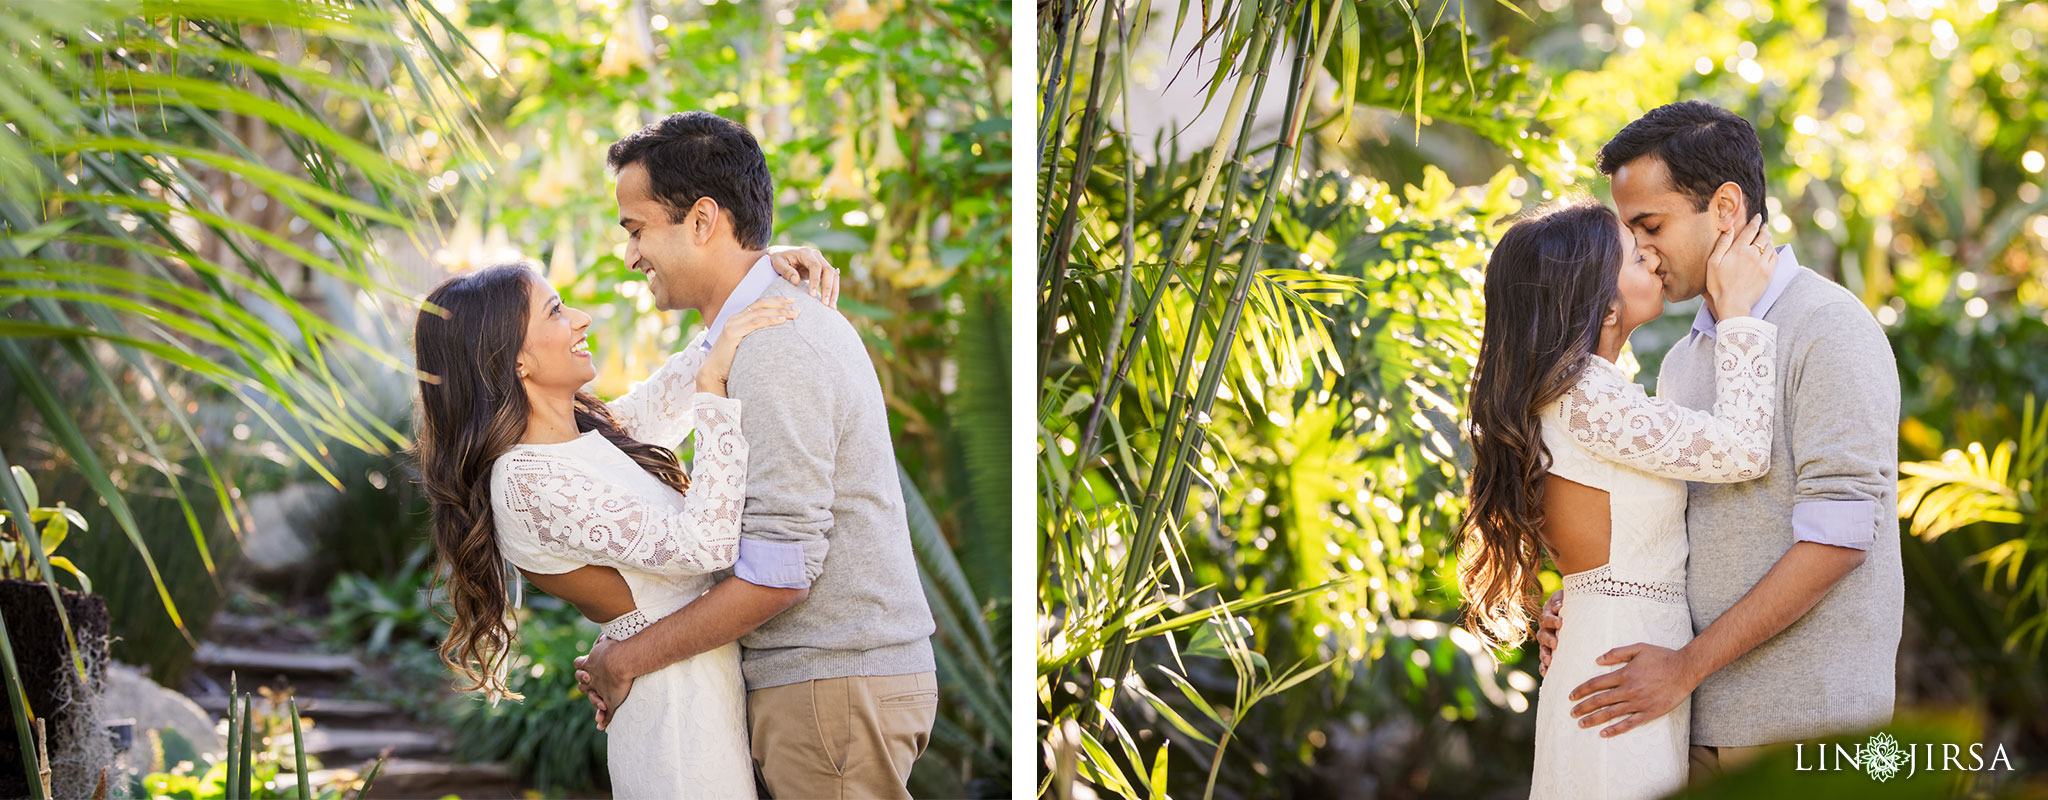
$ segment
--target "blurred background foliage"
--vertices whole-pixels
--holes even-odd
[[[1606,195],[1592,158],[1612,133],[1650,108],[1680,99],[1706,99],[1754,120],[1765,148],[1775,232],[1810,267],[1859,294],[1892,338],[1904,387],[1900,441],[1908,615],[1899,666],[1901,723],[1946,741],[2004,742],[2018,769],[1917,789],[1925,794],[2035,792],[2048,752],[2042,634],[2048,620],[2040,411],[2048,346],[2048,200],[2042,197],[2048,102],[2036,89],[2047,76],[2048,4],[2033,2],[1378,2],[1128,3],[1043,3],[1039,14],[1040,316],[1038,683],[1041,791],[1057,796],[1524,796],[1533,753],[1534,650],[1493,655],[1461,630],[1453,564],[1466,449],[1457,428],[1481,319],[1478,284],[1493,240],[1520,212],[1560,198]],[[1688,302],[1638,332],[1630,348],[1646,382],[1698,307]],[[1730,796],[1760,791],[1753,774],[1713,790]]]
[[[912,784],[922,795],[981,796],[1008,786],[1008,570],[1009,4],[934,0],[776,0],[748,4],[676,0],[465,0],[354,4],[155,0],[137,3],[0,5],[6,67],[25,90],[0,96],[0,224],[0,417],[11,421],[0,454],[33,472],[45,501],[66,500],[91,522],[64,549],[107,598],[117,635],[113,654],[179,687],[218,608],[280,609],[345,630],[326,644],[411,671],[417,692],[446,693],[447,674],[424,652],[443,631],[425,589],[424,510],[406,454],[413,396],[408,333],[418,296],[448,273],[516,259],[534,262],[572,303],[594,314],[600,395],[618,394],[684,342],[700,319],[651,311],[641,277],[624,270],[605,147],[668,112],[703,108],[743,123],[760,138],[777,182],[777,243],[814,244],[843,270],[842,306],[868,343],[884,386],[926,580],[940,624],[942,719]],[[548,757],[511,738],[466,754],[506,760],[550,792],[602,786],[602,759]],[[429,722],[457,729],[540,730],[574,714],[533,703],[463,710],[464,700],[415,704]],[[522,657],[566,668],[571,635],[537,637]]]

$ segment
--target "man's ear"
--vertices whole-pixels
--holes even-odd
[[[708,244],[716,233],[719,210],[717,202],[708,197],[702,197],[692,205],[687,217],[693,242],[700,247]]]
[[[1709,210],[1714,216],[1716,226],[1718,231],[1727,231],[1740,227],[1746,220],[1748,207],[1745,194],[1740,186],[1731,181],[1719,186],[1710,200]]]

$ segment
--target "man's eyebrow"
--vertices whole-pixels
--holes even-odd
[[[1645,211],[1637,214],[1630,218],[1628,225],[1632,227],[1639,225],[1647,218],[1652,216],[1656,216],[1658,212],[1649,212]]]
[[[619,225],[624,227],[637,220],[635,218],[628,216],[621,216],[619,219]]]

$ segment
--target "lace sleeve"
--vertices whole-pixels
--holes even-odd
[[[1743,316],[1718,323],[1715,350],[1716,400],[1712,414],[1687,408],[1665,399],[1648,397],[1642,388],[1613,370],[1590,364],[1576,386],[1566,392],[1556,411],[1573,440],[1596,455],[1667,478],[1705,482],[1738,482],[1757,478],[1769,471],[1775,394],[1775,325],[1759,319]]]
[[[748,450],[740,428],[739,402],[699,392],[694,399],[699,443],[691,488],[683,497],[683,514],[672,513],[567,460],[518,452],[500,461],[494,478],[496,514],[504,555],[516,565],[536,572],[559,573],[561,565],[600,565],[641,572],[678,576],[701,574],[729,568],[737,558],[741,512],[744,502]]]
[[[696,379],[706,355],[692,343],[672,355],[644,380],[635,384],[624,394],[606,404],[625,431],[636,440],[674,449],[690,434],[692,397],[696,391]]]

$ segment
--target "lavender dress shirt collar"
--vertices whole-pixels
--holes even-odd
[[[1801,269],[1788,244],[1777,247],[1778,264],[1764,293],[1752,309],[1751,316],[1762,319]],[[1702,302],[1691,328],[1692,333],[1712,337],[1716,336],[1717,323],[1706,304]]]

